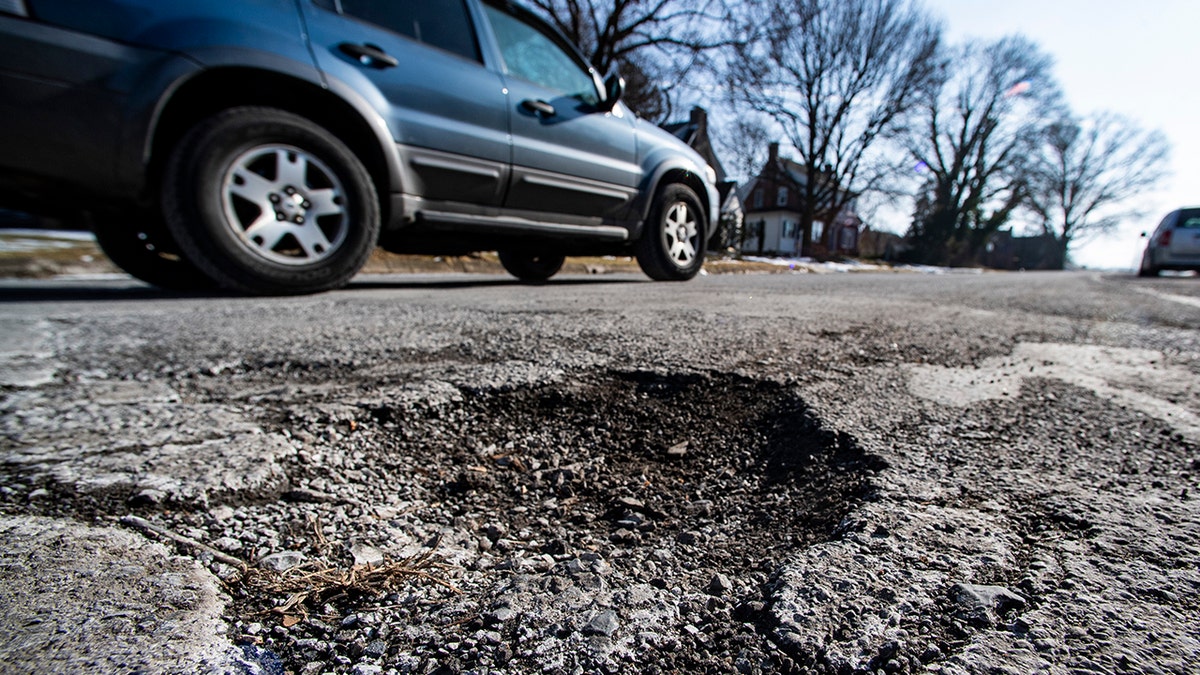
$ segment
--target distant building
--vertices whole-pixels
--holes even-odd
[[[989,237],[985,245],[981,261],[984,266],[994,269],[1007,270],[1064,270],[1065,258],[1062,245],[1052,234],[1042,234],[1031,236],[1014,236],[1011,229],[1005,229],[997,232]]]
[[[745,212],[745,220],[742,253],[759,255],[804,256],[823,258],[846,256],[857,256],[859,252],[859,237],[862,223],[855,211],[854,199],[850,201],[841,211],[831,218],[814,221],[810,232],[806,235],[801,226],[802,208],[807,175],[804,165],[779,156],[779,143],[770,143],[767,161],[759,175],[744,186],[740,192]]]
[[[709,240],[709,251],[720,251],[735,245],[740,238],[744,214],[742,204],[738,194],[736,182],[727,180],[727,175],[713,148],[708,134],[707,113],[704,108],[694,106],[687,121],[663,124],[662,128],[691,146],[713,168],[717,175],[720,210],[720,216]]]
[[[881,259],[887,261],[897,261],[907,248],[904,238],[900,235],[884,231],[876,231],[864,225],[860,231],[859,240],[859,256],[869,259]]]

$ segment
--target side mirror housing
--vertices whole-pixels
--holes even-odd
[[[605,98],[601,106],[604,110],[609,111],[615,108],[618,103],[624,95],[626,86],[625,80],[614,66],[604,80]]]

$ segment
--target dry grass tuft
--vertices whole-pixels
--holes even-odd
[[[192,538],[178,534],[138,516],[129,515],[120,519],[121,523],[156,537],[169,540],[198,552],[212,556],[214,560],[239,569],[238,577],[232,583],[241,585],[252,592],[273,595],[287,595],[289,600],[269,611],[284,615],[284,624],[289,627],[308,615],[308,607],[339,597],[378,597],[397,590],[403,583],[414,580],[426,581],[443,587],[457,594],[463,593],[457,587],[433,574],[431,570],[448,567],[438,561],[436,550],[440,542],[440,537],[424,552],[399,560],[385,560],[379,564],[361,564],[343,568],[322,560],[317,560],[282,571],[251,567],[244,562]],[[323,534],[319,519],[314,517],[308,520],[313,529],[314,548],[324,557],[331,547]]]
[[[381,596],[396,590],[405,583],[414,580],[427,581],[443,587],[457,594],[462,594],[461,590],[430,572],[443,566],[437,560],[436,541],[430,549],[414,556],[395,561],[385,560],[378,565],[366,564],[344,568],[333,566],[323,561],[315,561],[297,566],[282,572],[267,569],[253,568],[246,570],[241,582],[250,589],[275,595],[287,594],[288,600],[270,611],[287,616],[308,615],[309,608],[339,596]]]

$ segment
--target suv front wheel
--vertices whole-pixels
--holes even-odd
[[[379,201],[368,171],[347,147],[325,130],[302,117],[273,108],[243,107],[220,112],[192,129],[173,152],[167,166],[163,191],[163,208],[168,228],[188,260],[226,289],[242,292],[270,294],[307,293],[340,287],[359,271],[377,242],[380,225]]]
[[[634,249],[638,263],[645,274],[654,280],[667,281],[684,281],[693,278],[701,269],[704,259],[707,227],[705,215],[699,199],[693,189],[681,184],[669,184],[660,192],[651,211],[642,235]]]

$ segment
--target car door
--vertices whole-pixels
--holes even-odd
[[[609,112],[600,107],[601,93],[595,77],[578,56],[552,30],[526,12],[507,3],[482,4],[502,64],[509,97],[512,144],[512,174],[505,204],[509,209],[590,217],[615,217],[635,196],[644,174],[637,162],[637,147],[632,115],[622,105]]]
[[[163,57],[163,53],[131,46],[109,37],[90,34],[80,26],[59,20],[66,11],[79,9],[70,3],[38,2],[39,14],[33,14],[23,2],[0,2],[0,171],[40,176],[102,192],[113,188],[122,120],[130,83],[143,66]]]
[[[507,99],[501,75],[484,66],[467,0],[304,0],[311,42],[318,67],[329,77],[343,81],[367,96],[388,122],[414,183],[403,185],[404,192],[429,200],[499,206],[508,182],[510,156]]]

